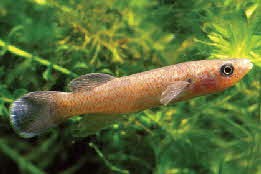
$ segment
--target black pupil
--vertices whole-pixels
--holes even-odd
[[[220,70],[221,74],[225,76],[228,76],[232,74],[234,70],[234,66],[233,68],[232,64],[226,64],[222,66]]]
[[[224,70],[224,71],[226,74],[230,74],[232,72],[232,68],[228,66],[226,66]]]

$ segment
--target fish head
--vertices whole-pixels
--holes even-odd
[[[225,90],[227,88],[232,86],[242,79],[252,68],[253,66],[249,59],[237,58],[238,59],[214,60],[210,60],[198,61],[197,64],[193,68],[191,76],[192,76],[192,82],[189,96],[190,95],[194,96],[199,95],[203,95],[207,94],[214,93]]]

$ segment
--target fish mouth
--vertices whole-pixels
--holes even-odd
[[[251,62],[249,62],[248,68],[250,71],[253,67],[253,63]]]
[[[245,73],[247,73],[253,68],[253,64],[249,59],[245,58],[240,58],[240,63],[239,64],[241,65],[239,65]]]
[[[245,64],[243,65],[247,67],[246,68],[248,71],[252,69],[253,67],[253,63],[248,59],[243,59],[243,62],[241,63]]]

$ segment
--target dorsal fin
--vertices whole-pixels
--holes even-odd
[[[87,91],[92,89],[109,81],[116,78],[108,74],[96,73],[91,73],[89,74],[83,75],[71,81],[68,86],[73,92],[82,91]]]

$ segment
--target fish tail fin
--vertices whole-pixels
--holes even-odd
[[[43,132],[49,128],[55,126],[56,124],[56,117],[54,108],[55,106],[55,95],[62,92],[52,91],[39,91],[37,92],[33,92],[29,93],[18,99],[12,104],[10,111],[10,121],[13,128],[19,135],[25,138],[30,138]]]

